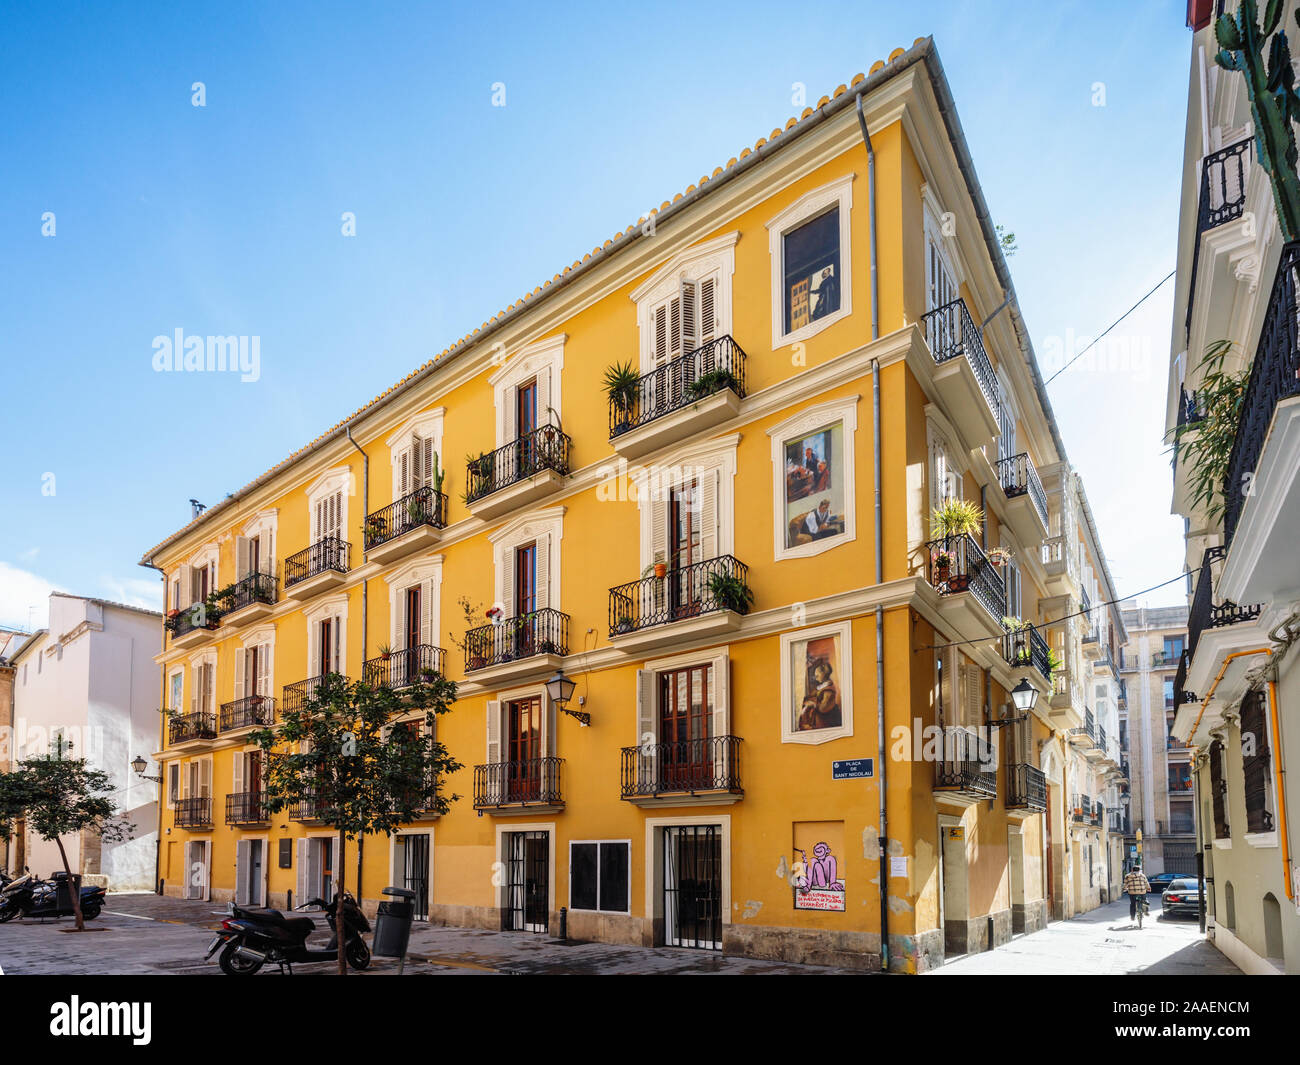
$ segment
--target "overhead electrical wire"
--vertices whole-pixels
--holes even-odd
[[[1174,275],[1177,270],[1172,270],[1117,319],[1078,353],[1068,361],[1046,381],[1044,385],[1049,385],[1103,338],[1124,320]]]

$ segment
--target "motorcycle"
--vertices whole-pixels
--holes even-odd
[[[295,908],[297,912],[312,906],[325,909],[331,935],[325,947],[310,947],[306,942],[317,926],[310,917],[289,917],[274,909],[244,908],[233,904],[205,955],[205,962],[220,950],[219,965],[225,975],[253,975],[268,963],[277,965],[282,973],[292,974],[292,964],[332,960],[337,958],[336,901],[327,907],[322,899],[314,898]],[[344,893],[345,956],[347,963],[354,969],[363,970],[369,967],[372,956],[361,934],[370,930],[369,922],[351,894]]]
[[[62,882],[66,882],[67,873],[57,873],[52,881],[41,881],[29,872],[12,880],[0,890],[0,923],[5,923],[18,917],[53,918],[74,916],[74,911],[67,891],[62,889]],[[80,902],[83,919],[92,920],[100,915],[106,895],[104,887],[87,887],[80,888]]]

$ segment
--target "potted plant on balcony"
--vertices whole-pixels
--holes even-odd
[[[953,556],[949,550],[939,548],[933,551],[932,555],[933,577],[935,585],[946,584],[950,579]]]
[[[616,632],[622,634],[632,631],[632,618],[627,615],[620,615],[617,620],[616,628]]]
[[[603,382],[609,400],[613,409],[613,420],[611,435],[616,436],[626,432],[630,427],[632,405],[635,399],[640,378],[630,362],[614,363],[606,369]]]
[[[931,517],[932,533],[936,539],[946,540],[964,535],[973,535],[979,531],[985,519],[984,511],[975,503],[951,497],[933,509]]]
[[[1056,650],[1049,647],[1047,654],[1047,662],[1049,670],[1048,679],[1055,673],[1062,668],[1063,664]]]
[[[715,572],[708,575],[708,586],[710,594],[720,609],[733,611],[739,614],[747,614],[754,601],[753,592],[742,578],[727,573]]]
[[[691,399],[697,401],[728,387],[737,388],[737,380],[735,376],[729,369],[719,368],[702,375],[687,385],[687,392]]]
[[[387,644],[381,644],[378,650],[379,658],[383,661],[387,661],[390,659],[392,652],[392,648]]]
[[[1233,446],[1239,429],[1249,372],[1226,369],[1225,361],[1235,345],[1229,340],[1220,340],[1209,344],[1199,364],[1200,384],[1197,390],[1197,400],[1202,417],[1177,425],[1174,431],[1175,460],[1184,464],[1193,508],[1203,508],[1210,521],[1222,520],[1225,508],[1224,487]]]
[[[986,557],[991,565],[999,568],[1006,565],[1012,560],[1013,556],[1011,551],[1001,546],[988,549],[986,553]]]

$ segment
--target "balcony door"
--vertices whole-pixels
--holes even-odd
[[[702,526],[700,510],[701,496],[698,480],[691,479],[671,489],[668,508],[669,534],[669,604],[673,618],[690,616],[700,611],[703,573],[693,567],[702,560]]]
[[[709,665],[704,664],[659,674],[659,740],[661,744],[662,789],[673,791],[691,791],[709,788],[713,784],[712,729],[713,709],[710,704]]]
[[[517,621],[509,619],[506,634],[508,645],[507,649],[517,657],[526,657],[533,653],[536,624],[535,612],[538,608],[538,543],[535,541],[515,548],[513,571],[511,576],[513,592],[514,615]]]
[[[534,378],[515,388],[515,437],[519,442],[518,461],[520,465],[519,476],[526,476],[535,466],[537,441],[532,435],[538,426],[538,380]]]
[[[541,698],[537,696],[505,703],[506,720],[507,802],[535,801],[542,798],[542,780],[540,760],[542,756],[542,711]]]

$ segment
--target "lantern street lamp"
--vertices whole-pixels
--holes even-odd
[[[546,688],[551,701],[563,712],[575,718],[582,726],[590,726],[590,715],[583,711],[576,711],[569,708],[567,704],[572,697],[576,686],[574,681],[564,675],[562,668],[557,668],[556,672],[546,683]]]
[[[131,765],[136,774],[142,779],[152,781],[158,783],[162,783],[162,776],[147,775],[144,771],[147,766],[146,760],[141,756],[138,755],[132,760]]]

